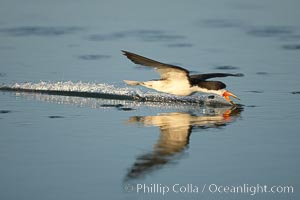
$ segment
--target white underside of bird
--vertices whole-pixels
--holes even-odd
[[[180,96],[189,96],[197,92],[207,93],[216,94],[222,96],[222,94],[226,91],[225,89],[215,90],[209,90],[205,88],[201,88],[197,86],[191,86],[189,82],[185,80],[181,81],[160,80],[146,81],[145,82],[137,81],[124,80],[124,82],[130,85],[134,86],[139,85],[152,89],[162,92]]]

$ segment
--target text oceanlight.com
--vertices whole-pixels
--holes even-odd
[[[140,194],[158,194],[165,195],[169,193],[202,193],[207,192],[211,193],[228,194],[244,194],[255,195],[261,193],[286,194],[290,194],[294,193],[294,187],[290,185],[282,186],[271,186],[258,184],[254,185],[247,184],[237,185],[230,185],[208,184],[199,185],[193,184],[179,184],[177,183],[172,185],[156,184],[128,184],[124,186],[125,191]]]

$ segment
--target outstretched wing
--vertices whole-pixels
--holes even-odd
[[[124,51],[122,51],[125,56],[129,59],[136,64],[142,65],[144,66],[151,67],[155,68],[158,73],[160,74],[162,80],[163,79],[173,79],[171,80],[178,79],[187,79],[189,75],[189,71],[186,70],[186,69],[176,66],[159,62],[142,56],[130,52]]]
[[[206,74],[201,74],[191,75],[190,78],[193,79],[201,80],[205,80],[218,77],[226,77],[231,76],[240,77],[244,76],[243,74],[239,73],[235,74],[227,73],[210,73]]]

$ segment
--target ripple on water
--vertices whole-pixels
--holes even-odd
[[[130,111],[135,110],[135,109],[127,107],[121,108],[123,107],[119,108],[118,109],[118,110],[123,111]]]
[[[286,50],[300,50],[300,44],[286,44],[288,45],[283,45],[282,48]]]
[[[256,72],[257,75],[269,75],[269,73],[267,72]]]
[[[291,91],[293,92],[289,92],[292,94],[300,94],[300,91]]]
[[[193,45],[189,43],[176,43],[172,44],[168,44],[167,47],[174,48],[179,48],[192,47]]]
[[[5,114],[13,112],[10,110],[0,110],[0,114]]]
[[[256,94],[260,93],[264,93],[264,91],[256,90],[250,90],[252,91],[247,91],[245,92],[252,93],[256,93]]]
[[[128,31],[121,31],[115,32],[108,34],[97,34],[91,35],[89,36],[89,40],[96,41],[110,41],[120,39],[134,38],[140,40],[150,42],[160,41],[158,42],[165,41],[174,41],[178,40],[185,39],[185,36],[181,35],[171,34],[164,31],[158,30],[130,30]]]
[[[88,54],[86,55],[82,55],[78,56],[79,59],[84,60],[94,60],[107,59],[111,57],[110,55],[106,55],[94,54]]]
[[[1,27],[0,32],[10,36],[58,36],[68,34],[72,34],[82,30],[84,29],[80,27],[71,26],[69,27],[58,27],[38,26],[22,26],[20,27],[6,28],[2,28]]]
[[[247,106],[244,107],[255,108],[259,106],[256,105],[249,105]]]
[[[207,20],[202,20],[200,23],[205,26],[215,28],[239,28],[244,26],[242,22],[242,21],[234,19],[205,19]]]
[[[126,107],[125,108],[123,104],[101,104],[100,107],[107,108],[115,108],[120,111],[130,111],[135,110],[134,108]]]
[[[248,34],[252,36],[259,37],[281,37],[285,36],[292,35],[294,31],[293,31],[291,27],[283,26],[261,26],[263,27],[257,26],[259,27],[252,27],[247,30],[247,34]]]
[[[237,67],[229,65],[225,65],[223,66],[216,66],[215,69],[222,70],[236,70],[240,68],[238,67]]]
[[[50,115],[52,116],[48,116],[48,118],[52,119],[65,118],[63,116],[55,115]]]
[[[120,107],[124,106],[125,105],[119,104],[101,104],[100,107],[108,108],[117,107],[115,108]]]

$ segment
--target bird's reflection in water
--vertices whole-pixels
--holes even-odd
[[[141,124],[145,126],[157,126],[160,130],[160,137],[150,152],[137,156],[136,161],[128,171],[124,181],[127,181],[142,178],[148,174],[164,166],[169,163],[175,163],[184,154],[185,150],[188,146],[190,136],[193,130],[197,129],[218,128],[225,126],[239,117],[243,109],[242,107],[236,106],[229,109],[228,108],[210,108],[204,111],[206,114],[199,116],[186,112],[181,112],[165,113],[154,116],[134,116],[128,119],[128,123]]]

